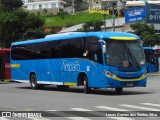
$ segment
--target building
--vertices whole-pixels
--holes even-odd
[[[111,3],[116,3],[120,0],[89,0],[89,7],[92,9],[100,10],[101,9],[105,9],[105,7],[110,7]]]
[[[49,1],[54,1],[52,0],[23,0],[25,4],[26,3],[32,2],[36,2]]]
[[[143,1],[126,1],[126,8],[130,8],[137,7],[145,6],[145,2]]]
[[[31,2],[31,0],[30,1],[28,0],[29,1],[26,0],[23,6],[24,9],[32,12],[42,12],[44,11],[48,13],[58,13],[59,11],[64,9],[64,5],[67,3],[62,0],[33,0],[37,2]]]
[[[24,4],[25,3],[28,3],[28,0],[22,0]]]
[[[160,5],[160,0],[147,0],[149,1],[145,0],[136,0],[138,1],[135,0],[131,1],[127,0],[126,2],[126,6],[127,8],[138,7],[145,6],[146,2],[148,2],[150,4],[155,4]]]

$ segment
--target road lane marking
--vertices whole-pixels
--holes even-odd
[[[7,108],[16,109],[16,107],[12,106],[2,106],[3,108]]]
[[[43,117],[35,118],[37,117],[35,117],[29,117],[29,119],[36,120],[51,120]]]
[[[144,105],[153,106],[160,107],[160,104],[148,103],[139,103]]]
[[[10,120],[4,117],[0,117],[0,120]]]
[[[33,109],[28,108],[23,111],[33,111]]]
[[[87,118],[82,117],[65,117],[72,120],[92,120]]]
[[[150,108],[146,107],[142,107],[138,106],[125,104],[121,104],[120,106],[126,107],[139,109],[151,111],[160,111],[160,109]]]
[[[108,118],[118,120],[135,120],[135,119],[124,117],[106,117]]]
[[[57,111],[55,110],[44,110],[47,111]]]
[[[129,110],[123,109],[111,107],[105,106],[96,106],[94,107],[107,110],[116,111],[131,111]]]
[[[70,108],[71,110],[80,111],[94,111],[92,110],[82,108]]]

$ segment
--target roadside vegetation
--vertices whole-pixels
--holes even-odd
[[[68,13],[64,14],[66,13],[62,14],[64,13],[57,15],[47,15],[42,17],[45,19],[45,25],[43,26],[50,26],[54,27],[61,26],[67,27],[83,23],[86,23],[92,21],[92,22],[97,21],[104,20],[104,18],[103,14],[97,13],[95,13],[81,12],[71,15],[66,14]],[[110,19],[113,17],[110,15],[108,15],[106,19]]]
[[[79,31],[99,31],[103,30],[101,28],[104,24],[103,19],[104,21],[104,16],[103,14],[95,13],[81,12],[69,15],[68,13],[62,11],[57,14],[58,15],[50,14],[45,14],[45,15],[30,13],[21,9],[21,7],[23,4],[22,0],[0,0],[0,46],[1,48],[6,47],[10,47],[11,43],[16,41],[20,41],[24,40],[31,39],[43,38],[46,35],[51,33],[47,32],[49,33],[44,32],[43,27],[68,27],[79,24],[84,23],[83,28],[78,30]],[[144,22],[137,22],[139,23],[134,23],[131,27],[134,31],[133,33],[138,34],[136,35],[140,36],[143,41],[144,45],[151,46],[153,46],[160,43],[159,38],[160,40],[160,35],[156,35],[153,33],[155,33],[153,25],[149,25]],[[111,15],[107,15],[105,19],[111,19],[112,17]],[[82,0],[78,0],[77,2],[82,2]],[[47,10],[43,11],[47,13]]]
[[[155,34],[155,29],[153,24],[149,25],[144,21],[140,21],[135,23],[134,23],[130,25],[130,26],[134,32],[133,33],[137,35],[142,39],[143,43],[144,46],[148,46],[152,47],[156,45],[154,44],[159,44],[160,42],[160,36],[159,34]]]
[[[30,13],[20,9],[23,4],[24,3],[20,0],[0,0],[0,47],[10,47],[11,43],[16,41],[20,41],[24,40],[29,39],[41,38],[45,36],[45,34],[42,29],[42,28],[44,24],[44,19],[37,15],[32,13]]]

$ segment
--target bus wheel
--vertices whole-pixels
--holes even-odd
[[[90,94],[91,88],[88,87],[88,80],[86,76],[84,78],[84,93],[88,94],[89,92]]]
[[[117,94],[121,94],[123,90],[123,88],[119,87],[121,88],[115,88],[115,90]]]
[[[44,85],[42,84],[38,85],[40,84],[37,84],[37,82],[36,75],[34,74],[32,74],[30,78],[30,82],[32,90],[33,89],[39,89],[44,87]]]

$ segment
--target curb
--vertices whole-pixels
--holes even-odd
[[[9,83],[10,83],[11,80],[0,80],[0,84]]]
[[[21,82],[9,80],[0,80],[0,84],[4,84],[11,83],[21,83]]]
[[[153,75],[157,76],[160,76],[160,72],[155,72],[151,73],[147,73],[148,76],[155,76]]]

